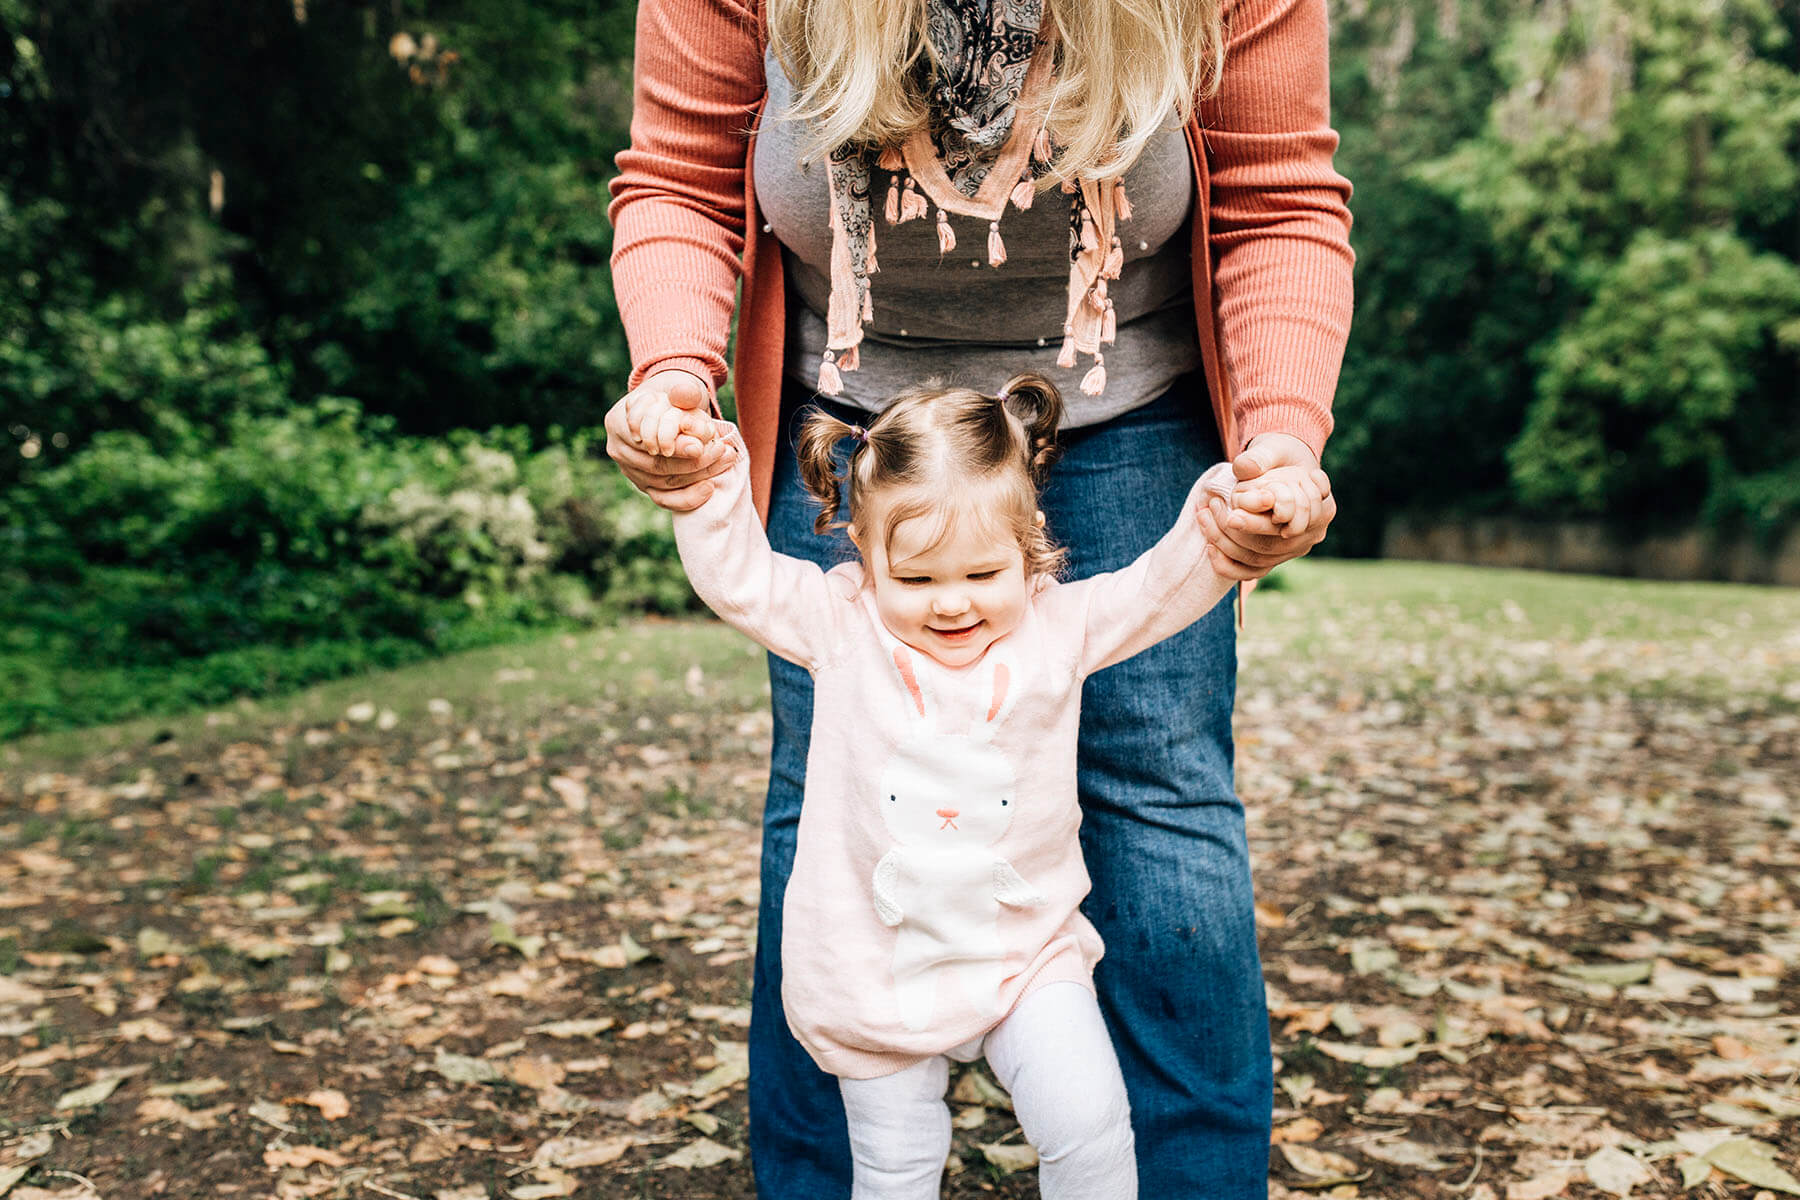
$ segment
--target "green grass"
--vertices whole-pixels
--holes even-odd
[[[1582,693],[1766,702],[1800,707],[1800,590],[1719,583],[1675,583],[1408,562],[1299,561],[1282,568],[1283,589],[1252,596],[1240,645],[1241,678],[1247,686],[1360,687],[1404,698],[1464,689],[1493,693]]]
[[[1347,690],[1414,703],[1465,689],[1488,693],[1671,696],[1800,707],[1800,591],[1729,584],[1652,582],[1418,563],[1323,560],[1296,562],[1282,569],[1282,587],[1251,596],[1239,648],[1244,688],[1336,694]],[[526,727],[551,711],[739,713],[762,706],[766,690],[761,650],[715,621],[643,619],[593,631],[464,652],[446,658],[320,685],[282,698],[86,729],[33,735],[0,747],[0,768],[47,770],[162,740],[191,755],[263,735],[275,727],[336,726],[378,737],[377,724],[349,722],[345,713],[361,703],[392,712],[397,727],[455,731],[470,724]],[[580,752],[578,741],[564,736],[552,752]],[[289,753],[304,752],[295,737]]]
[[[0,769],[51,770],[158,742],[175,742],[183,754],[204,754],[235,741],[257,738],[278,727],[339,725],[378,736],[377,721],[351,722],[346,714],[361,703],[392,712],[396,727],[457,730],[470,724],[524,726],[553,711],[628,704],[634,710],[669,712],[682,707],[740,712],[759,705],[767,691],[762,651],[728,628],[708,620],[671,620],[646,618],[595,631],[555,634],[532,641],[469,651],[426,662],[322,684],[285,696],[87,728],[30,735],[0,746]],[[433,700],[450,705],[443,718],[433,711]],[[700,670],[693,695],[688,682],[693,668]],[[303,753],[303,742],[293,738],[288,750]]]

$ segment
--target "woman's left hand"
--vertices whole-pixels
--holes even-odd
[[[1231,504],[1214,497],[1200,515],[1201,525],[1211,545],[1209,552],[1214,567],[1222,577],[1242,581],[1259,579],[1283,562],[1305,554],[1322,541],[1337,509],[1328,477],[1308,446],[1293,435],[1275,433],[1259,435],[1232,463],[1239,486]]]

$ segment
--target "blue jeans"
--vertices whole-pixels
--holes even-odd
[[[1090,678],[1084,688],[1079,753],[1082,846],[1094,887],[1082,908],[1106,942],[1094,979],[1125,1077],[1137,1144],[1140,1194],[1146,1197],[1262,1200],[1265,1196],[1273,1085],[1267,1014],[1257,946],[1243,810],[1234,793],[1231,721],[1235,684],[1235,635],[1230,598],[1185,632]],[[761,895],[750,1036],[750,1147],[759,1196],[766,1200],[846,1200],[851,1190],[851,1159],[839,1089],[790,1035],[781,1006],[779,953],[784,895],[793,860],[812,716],[812,684],[806,670],[770,656],[774,738],[762,844]],[[1123,568],[1172,525],[1195,478],[1222,455],[1201,382],[1191,377],[1149,405],[1098,426],[1068,431],[1042,501],[1049,529],[1070,551],[1070,578]],[[812,402],[855,421],[855,411],[798,394],[787,397],[768,533],[775,550],[831,565],[853,554],[846,538],[812,533],[815,511],[798,480],[792,448],[800,408]]]

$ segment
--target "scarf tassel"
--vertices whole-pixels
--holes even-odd
[[[1115,308],[1114,303],[1109,299],[1104,313],[1100,341],[1105,344],[1115,344],[1117,328]]]
[[[1101,277],[1117,281],[1121,277],[1124,260],[1122,245],[1119,238],[1115,236],[1112,242],[1112,246],[1106,258]]]
[[[1034,181],[1027,175],[1013,189],[1009,199],[1017,210],[1029,210],[1032,206],[1035,194],[1035,188]]]
[[[904,168],[904,156],[899,146],[890,146],[883,149],[879,156],[877,165],[883,170],[892,173],[900,173]]]
[[[956,239],[948,220],[946,211],[941,208],[938,210],[936,230],[941,254],[946,254],[956,249]]]
[[[1007,258],[1005,250],[998,227],[998,221],[992,221],[990,225],[988,240],[988,260],[990,267],[998,267],[1005,263]]]
[[[1065,336],[1056,363],[1060,369],[1072,369],[1077,363],[1077,353],[1072,329],[1065,325]]]
[[[911,220],[928,217],[929,205],[924,196],[916,190],[914,182],[909,176],[905,181],[900,204],[900,223],[905,223]]]
[[[899,180],[897,175],[890,178],[885,200],[884,211],[884,217],[887,224],[893,225],[899,222]]]
[[[1106,384],[1106,377],[1103,356],[1096,352],[1095,359],[1095,364],[1084,377],[1080,386],[1082,393],[1091,396],[1097,396],[1104,391]]]
[[[830,350],[826,350],[822,357],[816,389],[819,394],[834,396],[840,394],[842,389],[842,379],[838,368],[834,362],[834,353]]]
[[[1114,189],[1115,210],[1118,220],[1130,220],[1132,216],[1132,210],[1123,183],[1119,182]]]

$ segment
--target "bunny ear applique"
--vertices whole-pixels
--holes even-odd
[[[899,678],[910,700],[913,713],[920,719],[929,720],[934,708],[928,700],[926,691],[912,653],[904,645],[897,645],[893,651],[893,660]]]
[[[977,727],[977,737],[990,738],[1011,712],[1019,691],[1015,672],[1006,660],[990,655],[991,665],[984,665],[982,695],[984,704]]]

